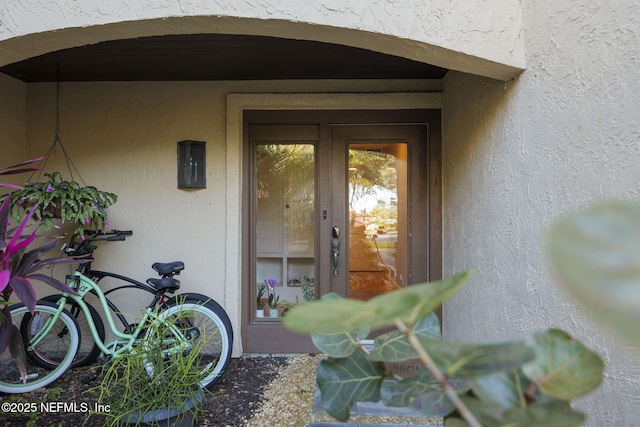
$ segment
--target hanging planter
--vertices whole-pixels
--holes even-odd
[[[56,85],[56,126],[52,145],[39,165],[38,170],[43,171],[52,153],[56,153],[56,147],[60,148],[64,156],[64,160],[68,167],[71,181],[65,181],[59,172],[43,173],[47,180],[41,182],[39,174],[35,182],[28,181],[22,188],[10,193],[10,214],[12,219],[20,221],[31,209],[35,207],[32,217],[39,221],[38,230],[49,230],[55,226],[55,220],[78,224],[73,234],[82,236],[85,226],[91,229],[102,231],[110,225],[107,219],[110,206],[116,202],[118,198],[115,194],[99,190],[95,187],[86,185],[80,176],[75,166],[71,160],[60,138],[60,78]],[[75,181],[72,166],[82,184]],[[0,199],[4,200],[5,196]]]
[[[39,221],[38,229],[47,230],[55,226],[55,221],[69,222],[78,224],[73,234],[81,235],[85,226],[97,230],[103,230],[110,225],[108,219],[109,208],[117,201],[117,196],[112,193],[101,191],[92,186],[82,186],[76,182],[63,180],[59,172],[43,173],[49,179],[39,182],[29,182],[20,189],[10,193],[11,218],[18,221],[22,219],[31,208],[36,206],[33,217]]]

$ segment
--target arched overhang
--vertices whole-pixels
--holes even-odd
[[[0,66],[59,50],[107,41],[159,35],[216,33],[253,35],[317,41],[355,47],[405,58],[441,67],[503,80],[510,80],[524,68],[524,50],[522,40],[522,12],[519,0],[496,2],[490,0],[440,1],[429,4],[404,2],[396,4],[378,0],[350,5],[329,0],[310,6],[292,1],[276,6],[239,1],[231,5],[220,5],[213,2],[180,8],[180,2],[158,6],[154,0],[140,0],[124,8],[120,2],[104,2],[97,0],[80,0],[64,6],[44,5],[40,0],[26,0],[3,8],[0,14]]]

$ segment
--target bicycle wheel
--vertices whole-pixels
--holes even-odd
[[[80,333],[74,317],[67,311],[63,309],[58,318],[54,320],[58,307],[50,302],[37,302],[31,324],[32,331],[31,335],[35,335],[44,328],[47,322],[55,322],[49,331],[35,347],[35,348],[55,366],[52,370],[48,370],[25,358],[27,377],[23,379],[17,366],[13,360],[8,350],[0,354],[0,392],[11,393],[26,393],[47,385],[59,378],[70,366],[78,350],[80,341]],[[11,319],[14,326],[14,334],[19,329],[25,314],[30,314],[27,308],[22,304],[17,304],[10,307]],[[31,345],[22,337],[25,349]],[[55,347],[52,343],[56,343]]]
[[[219,304],[212,300],[182,298],[178,296],[167,302],[168,308],[159,314],[161,319],[166,319],[170,316],[178,314],[179,321],[182,325],[183,333],[191,340],[201,340],[201,348],[198,363],[203,372],[203,378],[200,386],[208,388],[218,379],[227,367],[231,357],[233,338],[233,333],[230,321],[225,311]],[[188,311],[186,315],[177,313]]]
[[[71,366],[71,368],[86,366],[92,364],[97,358],[100,353],[100,349],[97,345],[91,331],[91,327],[87,318],[79,305],[73,299],[67,299],[65,308],[76,320],[82,338],[80,342],[80,346]],[[46,357],[41,355],[39,351],[47,351],[44,347],[45,343],[40,343],[42,344],[39,348],[27,353],[34,362],[47,369],[52,369],[57,365]],[[105,332],[104,325],[100,316],[93,306],[86,302],[94,325],[97,333],[102,342],[104,342],[105,336]],[[31,331],[32,316],[28,312],[23,318],[20,329],[26,342],[31,338],[30,329]],[[40,300],[50,302],[55,304],[63,296],[58,294],[45,297]]]

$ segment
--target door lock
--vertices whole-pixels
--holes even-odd
[[[331,243],[332,265],[333,263],[332,274],[334,277],[339,275],[338,263],[339,249],[340,244],[339,242],[340,230],[338,226],[334,226],[332,229],[332,235],[333,239]]]

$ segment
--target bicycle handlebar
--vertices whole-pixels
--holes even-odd
[[[84,234],[91,237],[84,237],[81,242],[76,241],[75,235],[72,236],[68,245],[66,244],[62,246],[62,251],[69,255],[75,256],[79,256],[91,254],[98,246],[90,244],[90,242],[101,241],[122,241],[127,240],[125,236],[129,236],[133,234],[131,230],[111,230],[107,231],[85,230]]]
[[[99,237],[85,238],[84,241],[122,241],[126,240],[126,239],[124,235],[114,235],[116,236]]]
[[[102,236],[113,235],[122,236],[131,235],[134,233],[130,230],[119,230],[113,229],[115,230],[104,231],[88,230],[84,230],[84,234],[96,237],[94,236]]]

